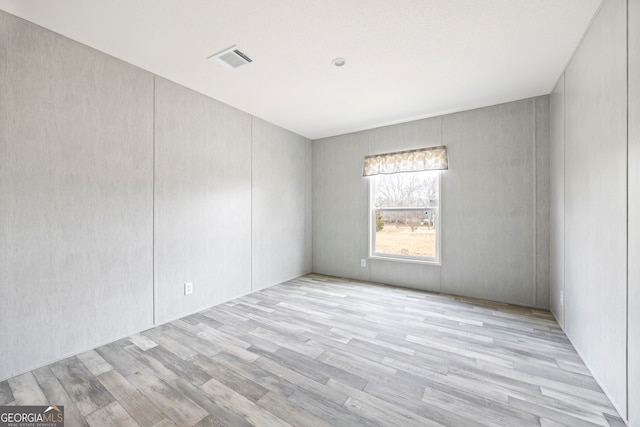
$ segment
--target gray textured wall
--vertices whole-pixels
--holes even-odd
[[[550,208],[550,308],[560,325],[564,328],[564,264],[565,260],[564,233],[564,139],[564,72],[556,85],[550,97],[550,113],[551,119],[550,126],[551,132],[550,177],[551,181],[550,194],[551,201]]]
[[[536,179],[535,186],[536,196],[534,200],[535,214],[536,245],[534,255],[536,272],[535,277],[536,287],[535,304],[549,309],[550,298],[550,180],[550,96],[536,101],[535,108],[535,136],[536,142],[534,147],[535,155],[535,175]]]
[[[3,328],[0,340],[0,379],[149,327],[152,323],[153,147],[153,75],[6,14],[0,12],[0,138],[2,149],[0,157],[0,217],[3,225],[0,240],[0,324]]]
[[[258,290],[304,274],[311,271],[311,241],[308,237],[311,226],[311,210],[308,202],[311,200],[311,141],[259,119],[253,119],[252,134],[252,195],[251,212],[252,247],[251,251],[252,267],[252,290]]]
[[[565,147],[564,194],[565,294],[564,328],[572,342],[623,417],[626,417],[627,401],[627,273],[627,99],[626,0],[606,0],[565,71],[564,109]],[[555,127],[560,126],[561,114],[554,110]],[[554,187],[562,186],[562,180],[553,182]],[[553,307],[559,305],[554,294]]]
[[[366,280],[373,280],[429,290],[440,290],[440,270],[436,267],[369,259],[366,268],[360,267],[360,260],[368,257],[368,226],[369,180],[362,177],[363,158],[368,154],[417,148],[429,145],[440,145],[441,118],[423,120],[313,141],[313,271],[321,273]]]
[[[0,11],[0,279],[0,380],[148,328],[160,323],[252,291],[252,236],[256,236],[255,247],[265,252],[254,256],[257,269],[253,282],[257,288],[311,271],[311,142],[206,97]],[[281,205],[275,222],[252,221],[252,209],[262,217],[271,206],[262,202],[281,199],[283,190],[294,203]],[[282,238],[270,229],[273,224],[293,226],[296,230]],[[194,295],[183,296],[184,282],[194,282]],[[256,182],[255,202],[252,198],[252,173]],[[252,124],[257,124],[256,140],[252,142]],[[286,256],[293,247],[297,252],[295,258]]]
[[[628,381],[629,423],[630,427],[640,427],[640,0],[628,0],[628,54],[628,113],[629,123],[628,134],[629,154],[628,201],[629,205],[628,220],[629,233],[628,240],[629,245],[628,309]]]
[[[548,248],[541,247],[542,253],[536,253],[538,232],[548,232],[548,224],[537,224],[538,203],[548,210],[548,194],[536,194],[538,175],[548,174],[548,160],[538,162],[535,154],[548,155],[548,148],[537,148],[537,144],[548,147],[548,131],[536,134],[537,126],[548,127],[548,118],[546,113],[537,118],[538,106],[548,111],[548,97],[542,97],[443,117],[443,142],[448,148],[452,165],[451,170],[444,174],[443,187],[443,247],[442,290],[445,292],[536,306],[547,307],[546,297],[538,302],[537,294],[546,295],[549,290],[538,290],[536,278],[538,269],[537,261],[548,265]],[[548,286],[548,278],[540,277],[540,286]]]
[[[626,116],[626,2],[622,0],[610,0],[605,3],[565,72],[565,296],[565,330],[578,351],[622,414],[626,414],[626,207],[626,161],[627,139]]]
[[[314,191],[313,196],[313,270],[317,272],[528,305],[546,307],[548,303],[548,276],[549,254],[544,235],[548,235],[548,177],[549,170],[548,97],[540,97],[486,108],[314,141],[313,146]],[[366,268],[360,267],[360,260],[368,255],[368,215],[369,181],[361,176],[363,157],[370,154],[403,150],[439,144],[448,145],[451,170],[442,173],[442,266],[369,259]]]
[[[162,323],[216,304],[251,291],[251,116],[205,96],[161,78],[156,78],[155,163],[155,261],[156,323]],[[184,296],[185,282],[193,282],[193,295]]]

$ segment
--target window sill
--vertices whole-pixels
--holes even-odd
[[[437,259],[427,259],[423,260],[414,258],[407,258],[400,256],[394,256],[374,254],[369,256],[369,259],[376,260],[398,262],[417,264],[437,266],[441,266],[442,264],[441,260]]]

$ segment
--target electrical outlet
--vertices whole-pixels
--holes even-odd
[[[366,267],[366,259],[361,259],[361,267]]]
[[[193,283],[191,282],[189,282],[184,284],[184,295],[189,295],[193,293]]]

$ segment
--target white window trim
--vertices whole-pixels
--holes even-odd
[[[375,195],[375,183],[376,177],[373,175],[369,181],[369,200],[368,204],[369,214],[369,225],[368,229],[369,239],[369,259],[429,265],[442,266],[442,254],[441,250],[442,242],[442,230],[441,226],[442,210],[442,175],[438,170],[438,215],[436,215],[436,257],[430,258],[424,257],[410,256],[397,254],[375,253],[375,235],[376,237],[375,226],[376,222],[374,205]],[[415,208],[417,210],[430,209],[428,208]],[[412,210],[412,208],[401,209],[402,210]]]

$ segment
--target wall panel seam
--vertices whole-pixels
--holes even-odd
[[[625,340],[626,364],[625,386],[626,410],[625,419],[629,420],[629,415],[630,411],[629,404],[629,375],[630,371],[629,366],[629,260],[630,262],[629,253],[629,168],[630,164],[629,159],[629,56],[629,0],[626,1],[626,12],[625,16],[626,20],[626,107],[626,129],[627,133],[626,138],[626,296],[625,300],[626,304]]]
[[[250,275],[250,291],[253,292],[254,290],[253,271],[254,267],[253,258],[253,242],[254,238],[253,215],[253,209],[254,199],[253,194],[254,190],[253,173],[253,166],[254,144],[254,137],[253,128],[254,120],[253,116],[250,116],[250,154],[249,158],[250,168]]]
[[[538,180],[537,171],[537,99],[533,99],[533,112],[532,117],[533,129],[532,142],[533,146],[532,148],[533,154],[532,158],[533,172],[533,219],[532,223],[533,229],[533,249],[532,253],[533,259],[533,287],[532,285],[533,306],[537,306],[537,294],[538,290],[537,271],[537,190],[537,178]]]
[[[562,284],[561,288],[562,296],[561,302],[562,318],[562,325],[565,331],[567,330],[566,301],[566,219],[566,106],[567,102],[566,91],[566,69],[561,76],[563,81],[562,88],[562,149],[563,157],[562,174],[561,172],[563,189],[562,194],[562,241],[563,239],[562,248]]]
[[[440,258],[440,265],[438,268],[439,292],[443,292],[442,275],[443,266],[444,262],[444,248],[445,243],[443,238],[444,234],[443,230],[445,229],[443,222],[445,218],[443,215],[443,208],[444,204],[442,201],[442,175],[440,178],[439,210],[440,208],[440,228],[439,232],[440,246],[439,248],[440,252],[439,256]],[[440,145],[444,145],[444,117],[440,115]]]
[[[155,327],[157,323],[156,314],[156,271],[155,266],[156,256],[155,252],[156,248],[156,227],[155,223],[156,219],[156,211],[155,206],[156,192],[155,188],[156,180],[155,171],[156,173],[156,117],[157,113],[156,102],[156,81],[157,77],[154,74],[153,78],[152,111],[152,323]]]

